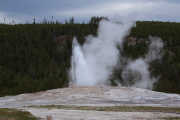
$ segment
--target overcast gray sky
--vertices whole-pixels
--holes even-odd
[[[10,21],[14,20],[17,22],[28,22],[32,21],[32,18],[36,16],[37,20],[42,20],[45,16],[47,19],[51,19],[50,15],[55,17],[53,18],[62,21],[73,16],[77,21],[86,21],[92,16],[106,16],[112,18],[127,18],[137,20],[154,20],[169,21],[173,21],[180,22],[180,0],[1,0],[0,3],[0,22],[6,21],[7,22],[12,22]]]

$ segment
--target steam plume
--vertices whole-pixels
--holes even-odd
[[[73,54],[72,59],[73,65],[71,70],[72,82],[77,85],[86,85],[88,86],[101,84],[108,84],[107,81],[109,77],[112,73],[113,67],[117,64],[119,52],[117,48],[117,44],[118,44],[122,45],[123,39],[128,33],[130,29],[133,24],[131,23],[125,23],[127,24],[121,23],[117,23],[104,20],[100,22],[98,31],[98,35],[97,37],[91,36],[86,37],[86,42],[82,47],[78,45],[78,44],[75,39],[73,45]]]
[[[127,23],[121,22],[112,22],[104,20],[100,22],[97,37],[91,36],[86,37],[86,41],[84,45],[80,46],[74,37],[73,44],[73,48],[72,63],[71,72],[72,84],[79,86],[85,86],[104,85],[108,84],[108,80],[111,75],[114,68],[117,64],[120,64],[122,71],[121,75],[123,80],[126,85],[131,86],[142,88],[152,89],[154,83],[157,79],[152,77],[149,70],[149,65],[152,61],[157,59],[161,59],[162,53],[163,43],[161,39],[156,37],[149,37],[150,43],[148,52],[146,56],[133,61],[128,59],[126,65],[121,65],[122,63],[118,63],[120,61],[119,58],[122,60],[125,59],[120,54],[122,51],[117,50],[117,45],[119,45],[121,50],[123,43],[124,37],[128,35],[129,31],[133,24],[132,22]]]
[[[157,37],[149,37],[150,42],[149,49],[149,50],[145,58],[140,58],[134,61],[132,61],[128,62],[127,66],[123,69],[122,76],[123,79],[127,85],[142,88],[151,89],[153,88],[153,84],[157,81],[157,78],[152,77],[150,74],[149,68],[149,64],[153,61],[161,58],[163,54],[162,50],[163,46],[163,43],[161,39]]]

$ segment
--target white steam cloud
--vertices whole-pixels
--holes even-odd
[[[149,69],[149,65],[152,61],[157,59],[161,59],[162,53],[163,43],[161,39],[156,37],[149,37],[150,42],[148,54],[144,58],[140,58],[134,61],[123,57],[119,54],[122,52],[117,49],[117,45],[119,45],[121,51],[123,47],[123,40],[129,33],[130,28],[133,26],[133,22],[127,22],[129,23],[121,22],[112,22],[104,20],[100,22],[97,37],[92,36],[88,36],[84,45],[80,46],[75,37],[73,41],[73,46],[71,74],[72,84],[79,86],[86,86],[103,85],[107,85],[109,79],[112,74],[114,68],[119,64],[122,69],[122,73],[121,75],[124,82],[129,86],[133,86],[137,87],[142,88],[152,89],[154,82],[156,82],[156,78],[151,77]],[[118,63],[125,58],[127,65],[122,65],[122,63]]]
[[[151,89],[153,88],[153,84],[157,81],[157,78],[151,77],[149,69],[149,65],[152,61],[156,60],[161,59],[161,58],[163,54],[162,50],[163,46],[163,43],[161,39],[157,37],[149,37],[150,42],[151,42],[149,46],[149,50],[145,58],[140,58],[134,61],[130,61],[125,68],[122,73],[122,77],[124,81],[127,85],[136,87],[140,88]]]
[[[74,42],[73,46],[72,67],[71,72],[72,80],[73,84],[89,86],[103,84],[107,84],[107,81],[112,73],[112,71],[115,65],[117,65],[119,52],[117,48],[117,44],[122,44],[123,40],[123,39],[128,33],[130,29],[133,24],[131,23],[125,23],[127,24],[121,23],[117,23],[103,20],[100,23],[98,31],[98,35],[97,37],[89,36],[87,37],[86,42],[82,47],[77,44],[77,42]]]

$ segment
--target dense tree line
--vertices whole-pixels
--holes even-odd
[[[85,40],[85,36],[90,34],[97,35],[97,30],[98,24],[100,20],[106,18],[100,17],[94,17],[87,23],[74,23],[73,17],[68,23],[67,21],[64,25],[58,22],[50,22],[36,23],[35,21],[31,24],[22,24],[12,25],[0,24],[0,96],[7,95],[11,95],[28,92],[34,92],[42,90],[52,89],[56,88],[65,87],[68,85],[68,71],[70,67],[70,62],[72,51],[72,39],[75,35],[78,39],[79,43],[83,44]],[[130,36],[134,37],[138,39],[148,40],[149,35],[161,37],[165,43],[164,51],[165,51],[162,61],[153,61],[151,64],[151,71],[152,75],[161,77],[158,83],[156,83],[154,90],[160,91],[180,93],[180,27],[180,23],[158,22],[150,22],[146,21],[142,22],[138,21],[135,26],[131,31]],[[141,42],[133,46],[129,46],[125,43],[124,51],[123,55],[130,57],[134,59],[144,55],[147,51],[147,46],[146,42]],[[120,71],[117,70],[116,74],[113,75],[119,79],[120,79]]]
[[[97,25],[93,24],[73,24],[71,20],[71,22],[64,24],[51,24],[53,23],[31,24],[8,25],[2,24],[0,26],[0,95],[15,94],[23,93],[28,92],[33,92],[37,91],[50,89],[64,87],[68,85],[68,71],[70,67],[70,60],[72,48],[72,37],[77,36],[80,43],[83,44],[84,40],[84,36],[86,36],[89,34],[95,34]],[[56,39],[60,36],[70,36],[69,40],[61,40]]]

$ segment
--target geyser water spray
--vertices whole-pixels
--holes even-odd
[[[156,83],[156,78],[151,77],[149,69],[149,65],[152,61],[157,59],[161,59],[162,53],[161,55],[161,50],[163,47],[163,41],[159,38],[153,37],[149,37],[150,43],[149,47],[149,51],[144,58],[139,58],[135,60],[132,60],[128,58],[123,58],[120,53],[122,52],[124,38],[128,35],[131,28],[134,25],[133,22],[113,22],[104,20],[99,23],[98,33],[97,37],[91,36],[86,37],[86,42],[81,47],[75,37],[73,43],[73,49],[71,63],[71,81],[73,85],[80,86],[86,86],[105,85],[109,84],[109,79],[112,74],[114,68],[118,65],[121,67],[122,71],[121,75],[124,82],[128,84],[128,82],[132,82],[131,86],[137,87],[141,88],[152,89],[155,81]],[[127,59],[127,63],[125,66],[121,64],[120,60]],[[117,50],[117,44],[121,48]]]
[[[71,72],[71,76],[73,81],[72,82],[74,83],[71,83],[79,86],[84,86],[88,85],[91,86],[95,85],[95,80],[94,82],[92,81],[96,79],[92,78],[94,77],[93,73],[89,65],[86,60],[83,52],[81,47],[77,41],[75,37],[73,40],[73,52],[71,63],[72,61],[71,66],[72,64]]]
[[[117,48],[117,44],[122,45],[123,39],[128,34],[131,27],[132,27],[133,23],[126,23],[126,24],[122,22],[120,23],[116,22],[112,22],[104,20],[100,22],[97,37],[92,36],[88,36],[84,45],[82,46],[79,45],[76,39],[74,39],[73,46],[72,64],[71,73],[72,83],[78,86],[82,86],[103,85],[108,84],[108,81],[107,81],[112,73],[112,71],[115,65],[117,65],[118,59],[120,54]]]

